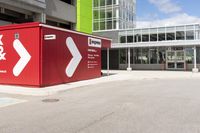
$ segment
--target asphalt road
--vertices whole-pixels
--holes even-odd
[[[200,133],[200,79],[157,79],[153,79],[133,80],[119,81],[86,86],[69,90],[58,94],[46,97],[37,97],[14,95],[0,94],[0,97],[9,97],[23,100],[27,100],[27,102],[17,104],[4,107],[0,107],[0,133]],[[53,102],[43,102],[44,99],[54,99],[60,100]]]

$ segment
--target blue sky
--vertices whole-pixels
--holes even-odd
[[[139,27],[145,27],[157,25],[171,25],[189,23],[195,23],[200,22],[200,0],[137,0],[137,19]]]

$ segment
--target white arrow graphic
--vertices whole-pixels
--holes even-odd
[[[0,35],[0,45],[3,45],[2,40],[3,35]]]
[[[14,76],[16,76],[16,77],[20,75],[23,70],[30,60],[31,58],[30,54],[29,54],[20,41],[21,40],[15,39],[13,43],[13,46],[16,51],[20,57],[20,58],[16,65],[14,66],[13,71]]]
[[[66,68],[66,74],[68,77],[72,77],[80,62],[82,58],[82,57],[77,47],[76,46],[76,45],[71,37],[68,37],[66,40],[66,44],[69,50],[73,57],[70,61],[67,67]]]

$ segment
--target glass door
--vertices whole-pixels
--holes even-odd
[[[176,51],[176,69],[185,69],[185,52],[182,50],[178,51]]]
[[[166,68],[169,69],[175,69],[176,68],[175,63],[175,51],[167,51],[166,54],[166,58],[167,56],[166,61]]]
[[[166,59],[166,68],[169,70],[184,70],[185,68],[185,51],[183,50],[174,50],[170,51],[166,51],[167,58]]]

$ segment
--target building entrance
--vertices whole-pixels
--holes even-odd
[[[166,69],[169,70],[185,70],[186,67],[185,62],[185,51],[183,50],[167,50],[166,53],[166,58],[167,56],[166,61]]]

